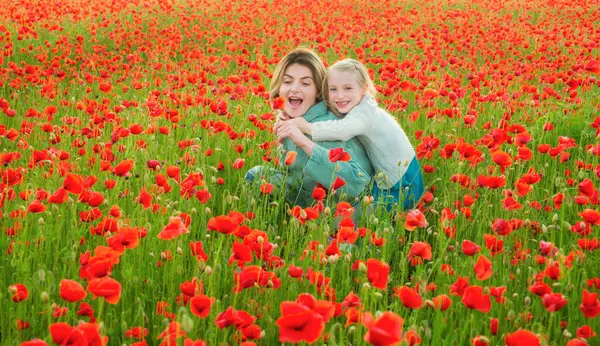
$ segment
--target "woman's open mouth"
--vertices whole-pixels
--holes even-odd
[[[301,105],[303,101],[301,98],[293,97],[289,97],[288,99],[288,103],[293,107],[291,108],[296,108],[300,106]]]

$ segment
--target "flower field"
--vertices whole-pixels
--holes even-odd
[[[272,345],[286,343],[310,343],[334,345],[600,345],[600,196],[600,3],[592,1],[345,1],[341,0],[302,2],[285,0],[211,1],[74,0],[18,1],[0,0],[0,303],[0,345]],[[270,79],[278,61],[297,46],[314,49],[328,66],[348,56],[364,63],[373,75],[380,104],[396,117],[414,145],[425,176],[426,194],[415,210],[371,210],[369,196],[335,204],[333,194],[344,196],[344,189],[315,188],[313,206],[304,208],[286,203],[284,190],[263,181],[252,185],[244,180],[245,171],[256,165],[285,166],[273,128],[276,115],[268,96]]]

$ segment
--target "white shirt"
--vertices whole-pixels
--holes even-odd
[[[415,155],[415,151],[404,131],[395,119],[386,111],[378,106],[375,100],[369,95],[365,95],[359,104],[352,108],[343,119],[312,123],[312,138],[316,141],[331,141],[335,140],[346,141],[356,136],[366,152],[375,171],[384,174],[375,174],[375,179],[380,189],[390,189],[401,179]]]

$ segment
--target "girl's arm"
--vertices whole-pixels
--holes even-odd
[[[312,136],[313,140],[318,141],[346,141],[356,136],[365,134],[372,124],[372,117],[377,109],[377,105],[370,96],[365,96],[362,101],[351,110],[343,119],[326,121],[314,123],[309,123],[300,117],[292,120],[300,130],[304,133]]]

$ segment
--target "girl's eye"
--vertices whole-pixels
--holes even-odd
[[[310,86],[310,83],[302,83],[304,87],[305,86]]]
[[[348,91],[352,90],[352,87],[346,87],[347,92]]]
[[[286,84],[291,84],[291,81],[287,80],[284,80],[283,83]]]

